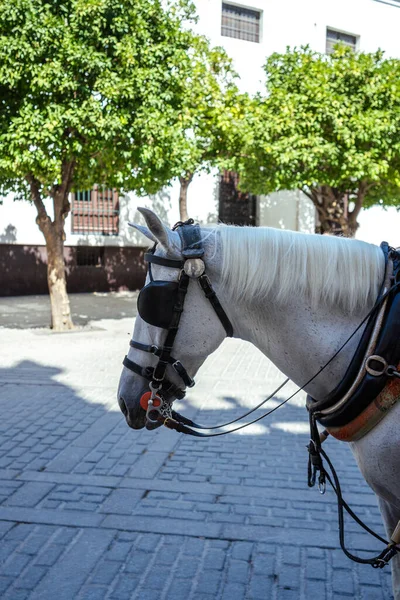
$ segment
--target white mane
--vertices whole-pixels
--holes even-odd
[[[304,294],[308,296],[311,306],[315,307],[321,302],[331,305],[337,304],[351,312],[364,308],[375,300],[384,276],[384,257],[380,248],[364,242],[331,236],[312,235],[264,227],[244,227],[220,226],[218,230],[222,243],[222,283],[226,288],[234,301],[250,298],[263,300],[272,292],[274,301],[284,303],[295,295]]]

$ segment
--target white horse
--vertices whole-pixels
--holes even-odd
[[[253,343],[284,373],[300,387],[309,380],[331,357],[373,307],[383,278],[385,269],[383,253],[379,247],[359,241],[326,236],[317,236],[264,228],[245,228],[221,226],[212,229],[201,229],[207,273],[233,326],[235,336]],[[365,480],[377,494],[388,537],[390,537],[400,518],[400,406],[399,402],[384,419],[359,441],[350,444]],[[189,287],[173,353],[193,377],[206,358],[220,345],[226,334],[212,307],[205,298],[199,286],[192,282]],[[149,388],[148,381],[124,367],[119,384],[118,400],[129,426],[137,430],[145,426],[145,413],[139,403],[141,397]],[[341,382],[362,334],[362,328],[331,364],[305,390],[315,398],[324,397]],[[156,254],[176,259],[181,258],[181,242],[178,234],[166,227],[152,211],[140,208],[148,227],[135,225],[146,237],[158,244]],[[135,325],[133,338],[143,343],[162,346],[165,330],[147,324],[138,315]],[[152,264],[154,280],[177,281],[178,270]],[[395,600],[400,600],[400,554],[391,560],[394,595]],[[157,358],[131,347],[127,357],[143,366],[156,363]],[[182,382],[171,369],[167,377],[181,387]]]

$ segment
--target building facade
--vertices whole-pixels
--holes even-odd
[[[338,0],[334,3],[323,0],[246,0],[242,2],[226,2],[219,0],[195,0],[199,17],[197,30],[208,37],[213,45],[223,46],[232,58],[239,77],[241,90],[253,93],[262,88],[264,58],[273,52],[284,52],[287,47],[306,45],[319,52],[330,52],[335,42],[340,41],[360,51],[371,52],[381,48],[388,56],[400,58],[398,35],[400,23],[400,0]],[[92,190],[79,193],[71,198],[72,210],[66,221],[65,257],[69,292],[135,289],[142,285],[144,272],[142,252],[148,241],[128,225],[128,221],[143,222],[136,206],[146,206],[155,210],[164,221],[171,225],[179,219],[178,203],[179,187],[176,181],[154,196],[138,199],[133,193],[120,198],[115,191],[96,187]],[[201,223],[232,222],[240,224],[263,225],[313,232],[315,220],[314,209],[310,201],[300,192],[284,192],[258,197],[238,192],[234,173],[216,173],[195,175],[188,192],[188,213]],[[46,272],[46,254],[43,236],[35,223],[36,213],[34,206],[7,196],[0,207],[0,295],[15,295],[29,293],[47,293]],[[378,244],[385,237],[394,245],[400,243],[395,237],[400,226],[400,215],[393,209],[373,208],[361,215],[359,237]]]

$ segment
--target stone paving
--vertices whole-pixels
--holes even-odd
[[[203,440],[188,438],[163,429],[155,432],[129,430],[115,401],[122,358],[126,352],[133,319],[96,320],[96,328],[58,335],[43,329],[20,330],[1,328],[0,367],[0,595],[3,600],[230,600],[391,600],[390,571],[352,564],[339,550],[335,499],[331,490],[324,496],[306,486],[307,417],[303,398],[293,401],[267,419],[243,431],[225,437]],[[208,425],[231,419],[258,402],[284,378],[255,348],[237,340],[227,340],[202,368],[195,387],[177,410]],[[383,534],[375,497],[362,479],[347,445],[329,439],[325,447],[338,469],[346,499],[363,519]],[[347,525],[349,547],[357,551],[380,548],[352,523]]]

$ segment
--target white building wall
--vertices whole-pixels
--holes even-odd
[[[266,56],[274,52],[284,52],[287,46],[293,47],[307,44],[316,51],[325,52],[327,27],[358,36],[358,50],[369,52],[382,48],[388,56],[400,58],[400,47],[398,35],[400,24],[400,0],[338,0],[334,2],[323,0],[250,0],[229,3],[262,11],[260,44],[221,36],[221,22],[222,2],[218,0],[196,0],[199,21],[196,27],[198,31],[208,36],[213,44],[223,46],[234,61],[235,67],[240,76],[240,88],[251,93],[262,89],[263,67]],[[128,221],[142,221],[135,208],[142,205],[153,208],[170,226],[179,219],[178,206],[179,187],[177,181],[154,197],[138,198],[133,193],[120,200],[120,235],[116,237],[95,235],[84,236],[71,234],[70,218],[66,221],[67,245],[143,245],[144,239],[127,225]],[[310,201],[300,193],[281,193],[260,198],[258,224],[312,231],[314,212]],[[43,237],[35,223],[36,216],[34,207],[6,198],[0,209],[0,243],[43,244]],[[194,178],[188,192],[188,213],[202,222],[216,222],[218,213],[218,202],[217,175],[202,175]],[[386,230],[392,223],[400,220],[399,214],[390,210],[386,212],[378,207],[374,207],[360,216],[361,227],[357,236],[372,241],[373,231],[379,221],[381,230]]]

